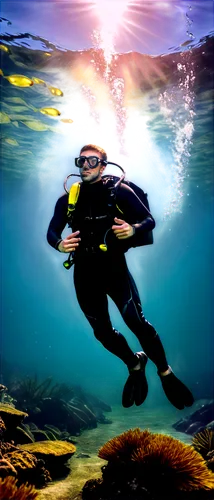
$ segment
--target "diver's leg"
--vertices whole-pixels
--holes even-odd
[[[141,303],[136,285],[128,269],[125,259],[121,258],[114,267],[112,272],[108,274],[109,277],[107,289],[108,294],[116,304],[125,322],[130,329],[137,337],[142,347],[146,354],[156,365],[160,372],[164,372],[168,369],[168,365],[163,347],[159,337],[155,329],[145,318],[142,310]]]
[[[124,261],[120,271],[120,287],[117,286],[118,280],[118,267],[116,274],[116,282],[110,286],[108,292],[118,307],[125,322],[137,337],[147,356],[156,364],[163,388],[167,397],[174,406],[179,409],[182,409],[186,406],[191,406],[194,401],[192,394],[189,390],[173,373],[167,362],[165,352],[161,341],[157,333],[154,328],[145,318],[142,310],[141,303],[136,285]]]
[[[111,321],[109,315],[107,297],[103,289],[100,273],[98,269],[97,273],[95,268],[91,269],[86,266],[75,265],[74,272],[74,281],[77,298],[81,308],[93,329],[95,337],[99,340],[108,351],[117,356],[127,365],[131,368],[137,364],[136,356],[130,348],[124,336],[112,327]]]

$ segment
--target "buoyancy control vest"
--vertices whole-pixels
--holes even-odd
[[[117,193],[119,177],[112,175],[103,175],[102,178],[103,184],[107,186],[108,190],[107,211],[107,215],[111,215],[116,207],[122,215],[126,216],[125,215],[122,209],[118,206],[117,201]],[[67,216],[68,218],[68,225],[72,228],[72,224],[75,213],[76,206],[80,192],[81,182],[75,182],[71,187],[69,191]],[[150,210],[147,193],[144,192],[143,189],[138,186],[134,183],[130,181],[123,179],[122,183],[128,186],[135,194],[143,205],[145,209],[149,216],[153,219]],[[142,235],[137,238],[136,242],[133,246],[141,246],[148,245],[153,243],[153,233],[151,229],[150,231],[142,232]],[[107,249],[105,243],[100,245],[100,250],[106,251]]]

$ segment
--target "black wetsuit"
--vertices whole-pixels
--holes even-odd
[[[144,317],[138,292],[136,285],[128,269],[124,253],[132,246],[137,246],[138,242],[146,232],[154,228],[155,222],[139,199],[126,185],[122,184],[118,189],[114,208],[108,209],[109,192],[107,187],[102,180],[92,184],[82,183],[78,200],[75,209],[75,213],[72,225],[72,232],[79,230],[81,241],[75,252],[74,281],[78,302],[94,331],[95,337],[111,352],[120,358],[130,368],[136,365],[136,357],[130,348],[124,336],[113,328],[109,317],[107,295],[111,297],[117,306],[125,322],[138,339],[147,356],[155,363],[159,371],[167,371],[168,365],[162,344],[154,328]],[[68,195],[65,194],[57,201],[53,217],[48,228],[47,238],[50,245],[57,249],[58,245],[61,240],[61,234],[67,222]],[[137,224],[134,235],[128,239],[118,240],[111,229],[114,223],[114,217],[120,218],[133,225]],[[108,249],[105,253],[98,247],[105,241]]]

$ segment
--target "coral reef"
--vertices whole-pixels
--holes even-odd
[[[35,455],[24,450],[17,448],[16,449],[7,453],[3,455],[3,459],[7,461],[16,471],[17,477],[20,483],[24,483],[28,482],[38,487],[44,486],[47,482],[51,480],[51,477],[48,470],[45,469],[43,460],[38,460]]]
[[[129,430],[105,443],[99,451],[98,456],[103,459],[108,461],[108,464],[102,467],[102,480],[87,481],[82,491],[82,500],[129,500],[152,499],[156,500],[165,499],[193,499],[213,498],[209,495],[214,493],[214,474],[207,468],[206,463],[202,457],[191,445],[187,445],[168,435],[151,433],[147,430],[142,431],[138,428]]]
[[[33,454],[37,459],[41,459],[45,464],[45,466],[50,472],[52,478],[56,478],[64,476],[68,471],[66,464],[69,458],[73,455],[77,448],[71,443],[64,441],[42,441],[40,442],[36,442],[18,446],[23,451],[27,451]]]
[[[15,446],[11,443],[0,441],[0,477],[3,478],[9,475],[13,475],[17,477],[19,483],[23,483],[28,482],[38,487],[44,486],[51,478],[49,471],[44,468],[44,463],[41,459],[37,459],[35,455],[25,450],[21,450],[19,447]]]
[[[214,401],[212,400],[206,403],[202,400],[199,408],[195,411],[186,417],[182,418],[172,426],[178,431],[184,432],[192,435],[199,432],[203,431],[205,428],[209,428],[213,429]]]
[[[4,477],[11,474],[16,475],[20,483],[28,482],[38,487],[43,486],[53,478],[63,477],[67,474],[68,470],[66,463],[76,450],[76,447],[71,443],[64,441],[53,440],[55,441],[45,441],[30,443],[23,445],[15,446],[11,443],[0,442],[0,477]]]
[[[4,422],[2,418],[0,416],[0,438],[2,437],[6,430],[6,427]]]
[[[63,384],[53,384],[51,377],[39,383],[36,377],[32,379],[26,376],[24,380],[12,382],[8,394],[6,386],[0,386],[0,480],[14,475],[18,485],[28,483],[39,488],[44,486],[53,479],[64,478],[70,471],[70,467],[66,464],[76,449],[74,436],[80,434],[84,429],[95,428],[99,420],[108,423],[102,414],[101,405],[107,411],[111,411],[111,407],[99,400],[95,403],[99,406],[98,412],[80,388],[77,395],[73,388]],[[15,401],[19,409],[14,406]]]
[[[17,472],[15,468],[13,466],[8,460],[4,458],[0,458],[0,477],[3,478],[9,475],[16,476],[17,476]]]
[[[33,486],[25,485],[18,486],[17,484],[17,480],[10,476],[8,476],[5,480],[0,479],[0,499],[3,500],[34,500],[38,498],[38,494],[34,488]]]
[[[1,403],[0,404],[0,416],[3,420],[5,424],[7,429],[12,427],[12,428],[16,427],[21,424],[24,418],[28,416],[28,414],[13,407],[7,404]]]
[[[24,450],[26,450],[33,453],[34,454],[39,458],[43,458],[44,459],[47,457],[61,457],[65,460],[66,458],[66,460],[72,456],[76,450],[76,448],[72,443],[68,443],[64,441],[44,441],[40,442],[31,443],[24,445],[20,445],[19,449]]]

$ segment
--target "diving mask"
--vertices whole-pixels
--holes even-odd
[[[75,166],[82,169],[85,162],[86,160],[88,164],[91,169],[96,168],[99,164],[100,162],[102,165],[106,165],[107,163],[107,161],[103,160],[96,156],[80,156],[76,158],[75,159]]]

